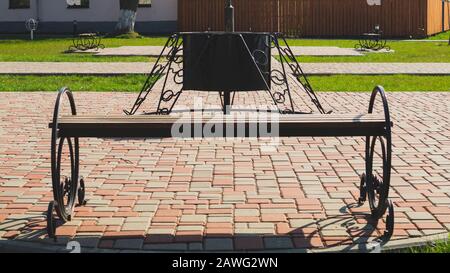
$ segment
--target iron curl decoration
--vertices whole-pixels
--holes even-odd
[[[101,42],[101,36],[96,33],[83,33],[85,34],[80,34],[72,39],[72,46],[69,47],[69,51],[73,51],[77,50],[84,51],[92,49],[98,50],[99,49],[104,49],[105,47]]]
[[[179,53],[182,52],[182,48],[183,43],[181,38],[179,34],[175,33],[176,34],[171,35],[164,46],[163,49],[158,57],[139,94],[131,109],[132,110],[124,110],[124,113],[128,115],[134,115],[138,110],[146,99],[149,94],[153,89],[157,81],[163,77],[166,73],[166,78],[169,73],[174,71],[171,65],[174,63],[179,66],[181,66],[183,61]],[[178,70],[179,71],[175,71],[176,76],[176,84],[181,84],[179,79],[182,75],[182,72]],[[163,87],[162,93],[164,93],[165,87],[167,83],[167,80],[165,80]],[[158,106],[158,112],[160,112],[160,106],[161,100]]]
[[[355,46],[355,49],[360,51],[365,50],[369,50],[378,51],[384,49],[386,49],[386,51],[390,51],[391,49],[387,44],[387,40],[383,39],[381,35],[381,33],[377,33],[376,32],[372,33],[367,33],[363,34],[363,38],[360,38]]]
[[[273,69],[271,72],[271,81],[276,85],[284,85],[286,83],[286,79],[282,71],[281,71],[277,69]]]
[[[172,90],[166,90],[162,95],[162,101],[167,102],[168,102],[174,98],[175,94]]]
[[[177,70],[176,70],[172,68],[169,69],[170,72],[168,72],[173,74],[173,80],[177,85],[183,84],[183,75],[184,69],[182,67]]]
[[[267,56],[263,50],[254,50],[252,53],[252,57],[253,57],[256,63],[257,64],[263,66],[268,64],[269,60],[268,56]]]
[[[273,96],[274,96],[275,100],[278,104],[282,104],[285,103],[286,99],[286,96],[287,90],[282,91],[284,92],[278,92],[280,91],[275,92]]]
[[[292,74],[296,79],[303,87],[312,102],[316,107],[319,111],[319,112],[323,114],[327,113],[331,113],[331,111],[327,112],[326,113],[308,80],[308,79],[298,62],[285,37],[280,33],[274,33],[274,42],[276,43],[280,56],[280,60],[283,64],[287,63],[290,70],[291,70]],[[281,47],[279,43],[280,38],[285,45],[285,48]]]

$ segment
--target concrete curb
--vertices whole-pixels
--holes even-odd
[[[81,253],[339,253],[369,253],[392,252],[398,250],[407,248],[424,246],[435,241],[447,241],[449,236],[447,232],[419,237],[395,240],[389,242],[379,248],[373,242],[339,246],[319,249],[289,249],[252,251],[174,251],[160,250],[162,251],[152,250],[110,249],[106,249],[86,247],[81,247]],[[17,240],[10,240],[0,239],[0,253],[70,253],[72,249],[67,249],[65,246],[53,244],[49,244],[38,242],[29,242]]]

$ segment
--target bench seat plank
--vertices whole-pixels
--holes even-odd
[[[223,128],[223,133],[235,132],[226,136],[250,137],[278,136],[282,137],[305,136],[377,136],[385,134],[385,123],[384,116],[376,114],[334,114],[330,115],[302,114],[295,115],[279,115],[277,119],[264,121],[261,117],[248,115],[244,118],[231,116],[223,118],[205,117],[199,120],[182,118],[182,116],[156,116],[152,115],[130,116],[63,116],[58,120],[59,135],[63,137],[97,137],[108,138],[112,137],[127,138],[162,138],[173,137],[172,130],[174,125],[179,127],[183,123],[185,129],[192,125],[191,130],[184,131],[183,137],[206,137],[210,135],[202,135],[194,134],[194,128],[205,128],[209,129],[213,123],[218,128]],[[253,131],[249,132],[249,128],[255,128],[255,126],[267,126],[271,128],[271,122],[276,123],[279,129],[275,135],[255,134]],[[243,134],[236,128],[245,128],[245,133]],[[50,129],[53,124],[49,123]],[[236,135],[237,131],[241,133]]]

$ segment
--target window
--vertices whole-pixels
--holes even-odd
[[[89,0],[68,0],[66,1],[68,5],[67,8],[89,8]]]
[[[139,7],[151,7],[151,2],[153,1],[149,0],[139,0],[138,8]]]
[[[9,9],[29,9],[30,7],[30,0],[9,0]]]

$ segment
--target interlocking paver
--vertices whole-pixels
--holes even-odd
[[[141,249],[144,241],[143,239],[117,239],[114,244],[114,248],[123,249],[137,249],[135,250]]]
[[[205,250],[211,250],[220,251],[233,250],[233,240],[229,238],[206,238],[204,241],[204,246]]]
[[[254,242],[252,249],[271,249],[329,246],[364,241],[382,234],[382,225],[376,230],[358,213],[369,213],[368,205],[358,208],[346,208],[358,198],[359,175],[364,171],[364,138],[282,138],[280,147],[275,145],[273,151],[263,150],[260,142],[248,139],[216,140],[137,140],[81,139],[81,174],[86,178],[88,206],[76,208],[73,220],[58,228],[58,234],[64,238],[60,244],[70,239],[79,239],[83,246],[156,250],[219,250],[249,249],[234,239],[241,238]],[[388,93],[393,121],[394,164],[391,195],[396,209],[396,229],[393,239],[434,234],[450,229],[450,150],[449,93]],[[25,231],[31,229],[44,232],[46,219],[42,215],[52,197],[48,152],[50,143],[47,125],[51,115],[55,93],[0,93],[0,237],[7,239],[18,238],[31,241],[47,240],[34,237]],[[92,114],[93,110],[100,114],[116,114],[135,99],[135,93],[74,93],[80,114]],[[338,113],[357,112],[367,108],[369,93],[319,93],[324,105]],[[248,102],[267,103],[270,99],[264,92],[236,94],[236,105]],[[200,92],[182,95],[179,102],[191,108],[192,95],[205,98],[208,105],[221,105],[218,96]],[[298,108],[312,110],[309,101],[295,92],[295,103]],[[152,92],[143,107],[153,107],[151,103],[159,94]]]

